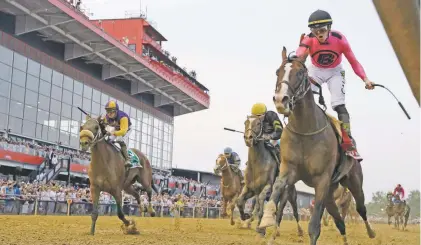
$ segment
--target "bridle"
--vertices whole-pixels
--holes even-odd
[[[284,65],[291,63],[291,64],[295,61],[300,63],[302,65],[304,69],[302,69],[297,73],[302,74],[303,74],[303,77],[299,83],[298,87],[293,88],[289,82],[290,81],[284,80],[280,82],[277,82],[275,93],[278,92],[281,87],[282,84],[286,84],[288,87],[288,92],[289,90],[292,92],[292,96],[290,99],[289,104],[291,111],[294,108],[297,102],[304,98],[304,97],[310,89],[311,88],[311,84],[309,80],[307,69],[304,63],[294,57],[288,57],[287,61]],[[279,69],[276,73],[278,74]]]
[[[93,120],[97,123],[99,128],[98,129],[92,140],[89,144],[89,147],[93,147],[94,146],[100,141],[104,139],[106,135],[102,135],[101,131],[102,131],[100,127],[100,123],[97,119],[93,118],[89,118],[87,121]],[[84,129],[81,131],[85,130],[90,131],[93,135],[92,131],[87,129]]]
[[[254,144],[257,144],[258,140],[262,137],[263,133],[263,124],[262,120],[260,116],[247,116],[247,121],[249,121],[249,126],[250,125],[245,131],[245,133],[251,131],[252,139]],[[259,131],[257,134],[253,129],[253,128],[250,124],[251,124],[250,119],[250,118],[254,118],[258,120],[260,124]]]
[[[296,56],[291,58],[289,54],[287,61],[284,65],[291,63],[291,64],[295,61],[300,63],[304,67],[297,73],[303,76],[299,82],[298,86],[294,89],[288,81],[284,80],[280,82],[277,82],[275,93],[277,93],[281,87],[282,84],[286,84],[288,87],[288,91],[292,91],[292,96],[289,102],[290,110],[292,111],[297,103],[299,101],[304,98],[307,93],[311,90],[311,85],[312,83],[308,75],[308,70],[304,63],[300,60],[298,60]],[[286,123],[286,128],[290,131],[296,134],[306,136],[310,136],[315,135],[324,131],[329,125],[328,119],[326,117],[326,125],[322,128],[313,132],[307,133],[303,133],[297,132],[290,127]],[[319,85],[320,92],[319,97],[319,102],[323,101],[321,104],[325,106],[323,96],[321,94],[322,87]],[[276,73],[278,74],[279,69]]]

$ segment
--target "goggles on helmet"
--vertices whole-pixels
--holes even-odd
[[[318,36],[316,35],[320,35],[324,34],[329,31],[329,27],[326,25],[327,26],[318,27],[314,27],[310,28],[311,32],[315,35]]]

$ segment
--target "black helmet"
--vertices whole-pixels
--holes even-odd
[[[308,27],[313,28],[321,27],[327,25],[331,25],[332,23],[332,19],[329,13],[325,11],[321,10],[317,10],[311,14],[308,21]]]

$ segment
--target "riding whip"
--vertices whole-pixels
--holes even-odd
[[[383,85],[379,84],[373,84],[373,87],[381,87],[385,89],[395,98],[398,103],[398,104],[409,120],[412,118],[410,116],[402,104],[397,98],[392,91]]]
[[[235,132],[240,133],[245,133],[243,132],[232,129],[224,127],[224,130]]]
[[[89,117],[91,117],[89,114],[79,107],[77,107],[82,113]]]

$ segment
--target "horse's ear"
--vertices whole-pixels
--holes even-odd
[[[286,51],[285,45],[282,50],[282,59],[284,63],[287,59],[287,53],[286,55],[287,49]]]

